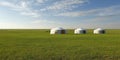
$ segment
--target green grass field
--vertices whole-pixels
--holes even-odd
[[[92,33],[92,30],[88,30],[88,33],[86,34],[77,35],[73,34],[73,31],[71,30],[68,31],[68,34],[58,35],[51,35],[49,34],[49,30],[0,30],[0,60],[120,60],[120,30],[106,30],[107,33],[105,34],[96,35]]]

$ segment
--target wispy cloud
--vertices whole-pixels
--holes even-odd
[[[116,15],[120,14],[120,6],[119,5],[117,6],[113,6],[105,8],[94,9],[85,11],[83,11],[71,12],[61,13],[56,16],[64,16],[73,17],[86,16],[109,16]]]
[[[0,6],[11,7],[9,8],[13,8],[17,7],[13,4],[5,1],[4,2],[0,2]]]
[[[39,3],[43,3],[48,0],[36,0],[38,4]]]
[[[59,12],[64,12],[70,10],[74,10],[72,9],[77,8],[81,5],[86,4],[84,3],[88,2],[88,0],[16,0],[12,1],[0,1],[0,6],[2,6],[10,8],[12,10],[20,12],[20,14],[34,17],[39,17],[43,15],[47,15],[48,13],[45,12],[49,12],[49,14],[55,13],[55,11],[61,13]],[[44,12],[43,14],[41,13]]]
[[[15,3],[11,2],[3,1],[4,2],[0,2],[0,6],[3,6],[8,7],[12,10],[14,10],[20,12],[20,14],[25,15],[31,16],[34,17],[39,17],[40,15],[35,9],[34,11],[30,5],[30,2],[26,1],[20,1],[19,3]]]
[[[30,16],[35,17],[40,17],[40,15],[35,12],[29,11],[30,12],[26,11],[28,12],[21,12],[22,15]]]
[[[39,9],[42,11],[50,10],[55,11],[61,10],[59,11],[72,10],[74,8],[78,7],[78,5],[81,5],[89,1],[87,0],[60,0],[56,2],[55,1],[52,5],[45,7],[47,8]]]

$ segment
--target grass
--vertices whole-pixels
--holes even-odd
[[[86,34],[77,35],[73,34],[73,30],[69,30],[68,33],[69,34],[57,35],[51,35],[49,34],[49,30],[0,30],[0,60],[120,60],[120,30],[118,29],[119,30],[115,29],[117,30],[105,30],[108,32],[105,34],[96,35],[92,33],[92,30],[88,30],[88,33]]]

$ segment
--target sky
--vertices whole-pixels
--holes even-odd
[[[120,0],[0,0],[0,29],[48,29],[56,27],[62,27],[67,29],[81,28],[92,29],[96,28],[113,29],[120,29]]]

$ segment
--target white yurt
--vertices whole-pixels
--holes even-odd
[[[57,28],[53,28],[50,30],[50,34],[66,34],[66,30],[64,28],[60,27],[55,27]]]
[[[86,34],[86,29],[80,28],[78,28],[74,30],[74,34]]]
[[[98,28],[94,30],[93,33],[96,34],[104,34],[105,32],[105,30],[101,28]]]

